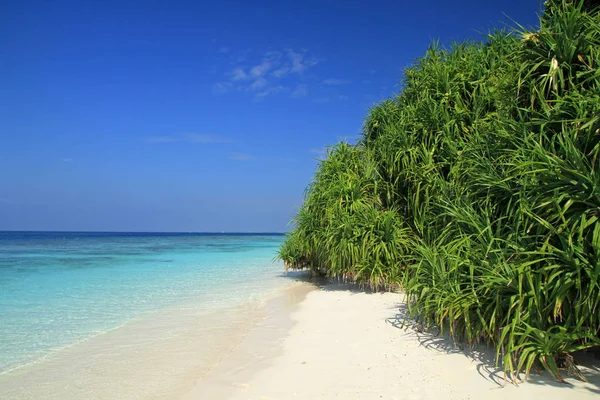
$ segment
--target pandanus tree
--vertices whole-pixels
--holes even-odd
[[[405,73],[401,93],[371,109],[365,121],[362,138],[356,145],[338,144],[322,161],[295,221],[295,226],[280,251],[280,256],[290,268],[310,268],[377,288],[402,288],[412,318],[425,327],[436,327],[469,344],[484,342],[497,348],[497,359],[512,378],[542,366],[563,382],[564,370],[585,379],[577,369],[573,353],[600,346],[600,11],[596,1],[552,1],[548,4],[537,31],[494,32],[482,43],[456,44],[447,49],[435,44]]]

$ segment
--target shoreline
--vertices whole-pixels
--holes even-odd
[[[282,355],[284,342],[297,322],[292,317],[309,294],[320,289],[314,282],[305,281],[284,290],[282,295],[270,298],[265,306],[266,316],[262,320],[246,333],[238,345],[222,357],[219,363],[214,365],[206,375],[200,379],[193,388],[180,399],[184,400],[207,399],[227,399],[237,394],[237,392],[245,393],[249,387],[244,381],[251,381],[256,374],[272,365],[273,361]]]
[[[0,375],[0,391],[6,399],[58,399],[63,400],[89,398],[100,399],[126,398],[131,399],[179,399],[240,343],[245,336],[270,315],[268,309],[270,304],[286,297],[288,292],[313,287],[298,276],[290,276],[280,287],[257,298],[252,298],[244,304],[223,306],[208,311],[194,302],[186,303],[160,310],[144,317],[130,321],[120,326],[60,349],[29,364]]]
[[[496,367],[494,350],[484,346],[462,350],[448,338],[401,327],[399,323],[405,316],[400,293],[366,293],[349,284],[330,283],[319,289],[306,292],[305,298],[288,309],[287,322],[276,312],[261,322],[244,337],[241,343],[181,399],[190,400],[207,398],[242,400],[277,399],[374,399],[428,399],[433,398],[456,399],[479,398],[490,399],[526,399],[543,397],[547,400],[596,398],[600,393],[600,368],[591,355],[583,360],[592,363],[581,368],[591,383],[584,383],[571,377],[566,378],[570,385],[560,384],[545,372],[534,374],[517,386],[505,380],[502,369]],[[272,346],[265,351],[265,342],[270,341]]]
[[[502,369],[495,367],[493,350],[482,346],[464,350],[457,347],[450,339],[400,327],[405,311],[400,293],[368,293],[351,284],[311,282],[303,274],[292,274],[289,283],[274,292],[242,306],[222,309],[208,315],[173,315],[165,309],[158,318],[133,322],[65,350],[62,354],[16,372],[0,377],[0,392],[8,399],[111,399],[115,398],[181,400],[212,399],[254,400],[295,398],[300,399],[427,399],[434,398],[455,399],[480,398],[493,400],[506,398],[523,399],[543,397],[547,400],[596,398],[600,393],[600,370],[598,362],[589,357],[596,366],[581,368],[591,383],[583,383],[569,376],[570,385],[560,384],[546,373],[532,374],[529,380],[516,386],[504,380]]]

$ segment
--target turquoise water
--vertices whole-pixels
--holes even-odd
[[[187,304],[191,301],[208,311],[258,298],[282,285],[284,280],[281,275],[282,264],[273,261],[278,247],[284,238],[280,235],[217,234],[63,233],[30,233],[0,232],[0,374],[35,361],[71,344],[118,327],[134,319],[146,316],[157,310]]]

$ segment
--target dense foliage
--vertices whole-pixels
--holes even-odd
[[[402,93],[369,110],[361,140],[355,145],[341,143],[331,149],[306,192],[305,201],[295,219],[295,227],[280,250],[280,258],[292,269],[306,268],[380,288],[403,288],[411,315],[424,326],[446,328],[455,339],[471,343],[486,342],[494,346],[506,372],[513,377],[540,364],[561,381],[561,367],[580,376],[571,353],[600,345],[600,167],[600,15],[594,1],[575,3],[551,1],[541,19],[539,30],[489,34],[484,43],[463,43],[444,49],[435,44],[405,73]]]

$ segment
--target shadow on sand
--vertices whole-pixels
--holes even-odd
[[[441,334],[437,331],[423,331],[414,320],[410,318],[406,304],[400,302],[394,309],[396,314],[386,320],[391,325],[405,332],[405,334],[418,340],[421,346],[429,350],[450,354],[460,354],[466,357],[476,365],[476,370],[481,377],[499,386],[513,383],[505,377],[501,364],[497,365],[496,360],[495,349],[480,344],[471,347],[455,341],[446,334]],[[574,355],[583,374],[590,381],[584,388],[596,394],[600,394],[600,360],[595,358],[593,354],[580,352]],[[569,384],[560,383],[545,371],[534,371],[526,378],[523,373],[519,378],[524,379],[530,384],[568,388],[573,386]],[[575,378],[565,376],[565,379],[573,381]],[[567,375],[565,370],[563,375]]]
[[[316,274],[313,274],[309,271],[289,271],[282,274],[279,276],[299,282],[309,283],[314,285],[321,290],[326,291],[342,291],[349,292],[353,294],[370,294],[381,293],[383,290],[375,291],[367,286],[360,285],[356,283],[337,278],[328,278],[324,276]]]
[[[319,289],[325,291],[348,291],[354,293],[372,293],[371,291],[363,289],[357,284],[336,279],[328,278],[317,274],[313,274],[309,271],[291,271],[287,272],[284,272],[278,276],[297,282],[312,284]]]
[[[441,334],[435,331],[423,331],[414,320],[409,317],[406,303],[399,303],[390,310],[394,314],[385,321],[401,330],[407,335],[414,338],[424,347],[429,350],[450,354],[460,354],[468,358],[474,364],[479,375],[484,379],[500,387],[513,382],[506,378],[501,364],[497,366],[495,353],[494,349],[481,344],[470,347],[456,342],[446,334]],[[281,276],[298,282],[314,284],[318,289],[326,291],[346,291],[356,294],[372,294],[379,293],[357,284],[336,279],[330,279],[320,276],[314,276],[306,271],[294,271],[281,274]],[[593,393],[600,395],[600,360],[590,353],[579,352],[574,355],[583,374],[590,381],[584,387]],[[523,373],[519,378],[524,379],[530,384],[560,387],[565,388],[573,387],[572,385],[560,383],[545,371],[534,371],[526,378]],[[575,381],[573,377],[564,376],[566,380]],[[399,292],[398,296],[403,296]],[[567,375],[565,370],[563,375]]]

